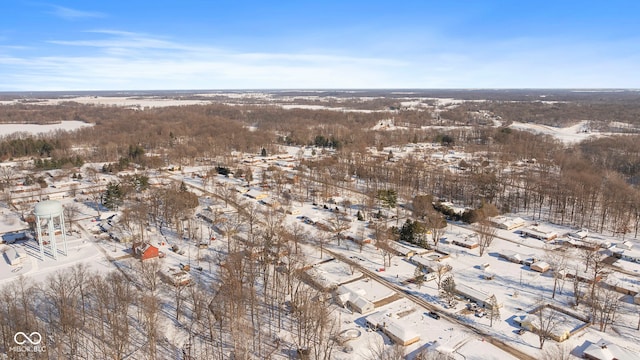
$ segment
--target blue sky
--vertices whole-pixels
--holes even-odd
[[[640,2],[612,0],[606,1],[497,1],[375,1],[323,1],[161,0],[59,1],[35,1],[4,1],[0,13],[0,91],[77,90],[226,89],[397,88],[640,88],[640,28],[637,24]]]

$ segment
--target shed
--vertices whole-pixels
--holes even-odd
[[[15,266],[21,264],[24,259],[26,259],[26,255],[23,253],[12,247],[7,247],[7,248],[4,253],[5,256],[7,261],[11,266]]]
[[[548,262],[540,261],[538,261],[530,265],[530,269],[535,271],[543,273],[549,270],[550,270],[550,264],[546,263]]]

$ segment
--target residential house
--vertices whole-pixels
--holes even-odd
[[[583,350],[583,357],[590,360],[629,360],[638,359],[638,353],[629,349],[620,346],[610,341],[601,338],[598,342],[592,343]]]
[[[159,249],[156,247],[148,243],[143,243],[139,242],[133,244],[132,247],[133,255],[143,261],[148,259],[157,258],[159,255]]]
[[[404,346],[410,345],[420,340],[420,336],[418,332],[413,329],[409,326],[404,324],[400,319],[396,319],[390,316],[385,315],[379,312],[369,316],[365,319],[367,326],[375,330],[380,330],[383,332],[396,344]]]
[[[558,237],[558,235],[556,232],[537,226],[533,226],[528,228],[521,230],[522,235],[526,237],[530,237],[544,241],[550,241]]]

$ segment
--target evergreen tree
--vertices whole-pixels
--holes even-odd
[[[102,204],[107,208],[111,210],[116,210],[122,203],[124,195],[123,194],[122,189],[119,183],[109,182],[105,191],[102,198]]]

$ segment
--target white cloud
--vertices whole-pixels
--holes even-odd
[[[406,62],[390,59],[337,55],[296,53],[236,52],[205,46],[183,44],[143,34],[105,30],[92,31],[108,37],[94,40],[55,40],[48,43],[72,50],[75,55],[36,57],[10,57],[0,58],[0,62],[5,64],[5,76],[12,80],[0,85],[0,90],[35,90],[44,88],[64,90],[81,89],[159,89],[182,88],[272,88],[295,87],[372,87],[379,86],[392,80],[387,74],[390,69],[406,66]],[[15,84],[10,88],[6,88],[7,83]]]
[[[69,20],[73,20],[85,18],[101,18],[106,16],[105,14],[100,12],[84,11],[69,8],[61,6],[55,6],[54,4],[53,9],[50,13],[61,18]]]
[[[146,34],[109,30],[89,31],[96,39],[84,40],[50,40],[59,56],[20,56],[8,50],[4,57],[0,54],[0,79],[0,90],[114,90],[141,89],[209,89],[284,88],[436,88],[529,87],[637,87],[640,81],[634,70],[639,59],[634,54],[626,58],[597,55],[591,47],[577,45],[570,47],[542,43],[527,38],[507,43],[475,45],[471,44],[454,44],[448,48],[413,57],[395,58],[393,52],[386,57],[359,56],[345,52],[274,52],[232,51],[208,45],[181,43],[168,38],[162,38]]]

